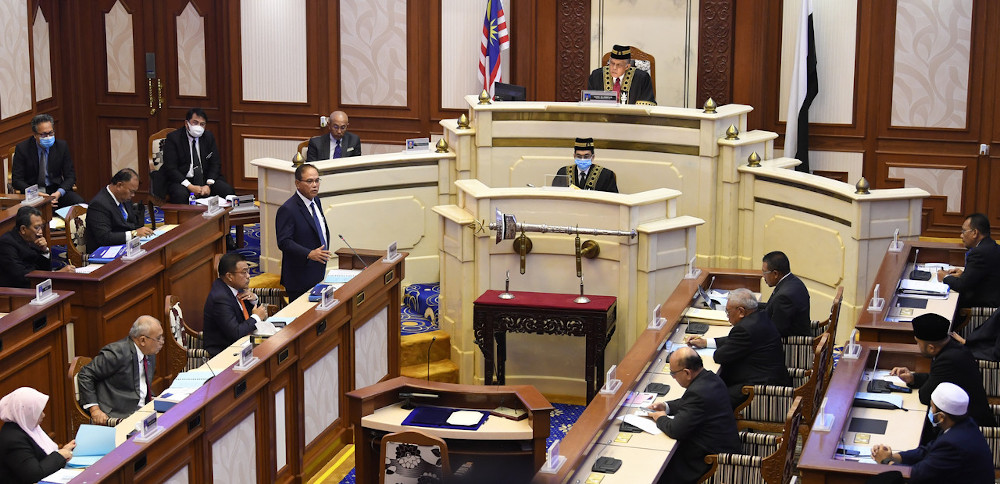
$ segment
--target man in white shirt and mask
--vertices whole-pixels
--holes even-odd
[[[233,187],[227,183],[222,174],[221,165],[221,156],[212,132],[206,130],[207,116],[201,108],[192,108],[187,113],[184,127],[178,129],[168,134],[163,143],[163,163],[160,169],[165,187],[165,193],[170,203],[188,204],[191,194],[196,198],[204,198],[214,195],[224,197],[235,194]],[[154,185],[154,193],[159,190]]]

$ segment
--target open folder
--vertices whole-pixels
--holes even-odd
[[[115,447],[115,428],[111,427],[85,424],[82,424],[78,430],[76,437],[76,446],[73,452],[73,456],[67,464],[67,467],[74,468],[87,467],[93,464],[102,457],[112,451]]]

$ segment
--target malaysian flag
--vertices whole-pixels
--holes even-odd
[[[496,82],[502,82],[501,73],[501,63],[500,52],[509,48],[509,41],[508,26],[501,0],[487,0],[487,10],[485,15],[483,27],[478,77],[483,87],[492,98],[494,94],[494,86]]]

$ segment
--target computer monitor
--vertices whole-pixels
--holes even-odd
[[[494,86],[494,100],[499,101],[526,101],[526,88],[523,86],[516,85],[497,82]]]

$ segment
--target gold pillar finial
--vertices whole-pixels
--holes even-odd
[[[444,138],[441,138],[436,144],[436,153],[447,153],[449,150],[449,146],[447,142],[446,142]]]
[[[703,105],[704,113],[715,114],[717,110],[717,105],[713,98],[709,97]]]
[[[725,140],[739,140],[738,136],[739,132],[738,128],[734,125],[731,125],[726,131],[726,135]]]
[[[856,185],[856,194],[870,194],[870,185],[866,178],[863,175]]]
[[[458,124],[457,124],[459,129],[469,129],[470,127],[470,121],[468,117],[465,113],[462,113],[458,119]]]
[[[305,161],[301,154],[301,152],[297,151],[293,157],[292,162],[293,167],[297,167],[303,164],[304,164]]]
[[[484,89],[479,95],[478,100],[479,100],[478,104],[482,105],[486,105],[491,104],[491,97],[486,89]]]
[[[748,158],[748,167],[761,167],[761,158],[756,151],[753,151]]]

